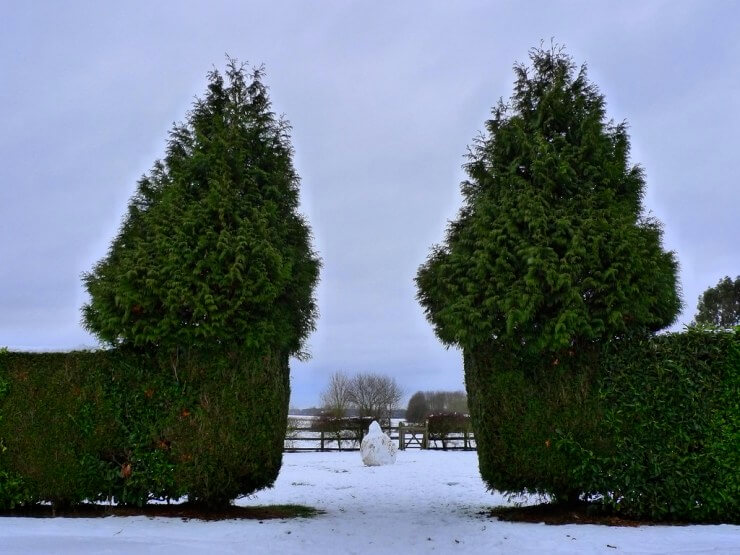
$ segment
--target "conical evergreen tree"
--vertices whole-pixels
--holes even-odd
[[[614,340],[647,334],[673,323],[681,305],[676,283],[677,263],[673,253],[662,250],[660,223],[644,214],[642,205],[645,183],[641,168],[630,163],[626,124],[607,121],[603,96],[561,48],[531,50],[531,66],[515,65],[515,89],[508,104],[500,100],[486,126],[487,132],[473,146],[466,169],[469,177],[462,185],[464,204],[457,219],[449,224],[444,244],[434,248],[417,275],[418,297],[440,340],[462,348],[469,410],[475,435],[481,475],[490,488],[508,492],[536,491],[574,502],[588,486],[574,478],[573,469],[583,462],[552,445],[563,429],[582,445],[594,447],[594,424],[600,416],[592,401],[594,377],[599,373],[601,349]]]
[[[230,59],[224,76],[215,70],[208,75],[209,85],[205,96],[195,102],[184,123],[173,126],[164,159],[140,180],[122,227],[105,257],[83,278],[91,299],[83,308],[83,324],[105,343],[118,348],[121,375],[117,380],[133,398],[139,399],[142,375],[156,384],[156,394],[167,397],[157,403],[142,403],[151,424],[145,435],[127,435],[123,441],[124,453],[136,453],[130,483],[146,484],[145,491],[157,490],[161,469],[154,463],[163,459],[178,492],[187,494],[191,501],[215,507],[274,483],[281,465],[290,393],[288,357],[302,355],[304,341],[314,326],[316,311],[314,294],[320,263],[311,246],[309,226],[298,212],[299,180],[293,166],[288,124],[273,115],[260,69],[248,75],[243,66]],[[142,425],[126,420],[137,416],[126,407],[121,416],[123,430],[138,430]],[[155,387],[149,386],[149,396],[154,396]]]
[[[121,230],[104,258],[83,279],[92,300],[83,308],[83,324],[108,345],[209,350],[278,348],[283,353],[300,356],[304,340],[314,326],[316,307],[313,295],[320,263],[310,244],[310,230],[298,211],[299,179],[293,167],[288,123],[272,114],[261,69],[248,75],[243,66],[230,59],[224,78],[216,69],[210,73],[207,95],[194,103],[185,123],[173,126],[164,160],[156,162],[151,172],[140,180]]]
[[[468,348],[488,343],[522,352],[556,351],[634,333],[659,330],[673,322],[682,304],[677,290],[677,263],[673,253],[662,250],[660,223],[643,213],[642,202],[645,185],[643,170],[629,162],[629,140],[625,123],[614,124],[606,119],[604,98],[587,78],[585,66],[577,69],[572,59],[557,48],[531,50],[531,67],[515,64],[516,82],[509,104],[499,101],[486,125],[487,133],[475,142],[466,167],[469,179],[462,184],[464,203],[457,220],[450,223],[444,244],[435,247],[417,274],[418,297],[437,334],[445,344]]]

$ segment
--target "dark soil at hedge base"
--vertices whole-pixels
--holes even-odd
[[[478,513],[490,517],[494,517],[502,521],[512,522],[541,523],[552,525],[579,524],[593,524],[610,526],[631,527],[658,525],[687,525],[696,523],[677,521],[667,521],[639,520],[627,518],[605,512],[600,505],[584,503],[574,506],[565,504],[543,503],[538,505],[526,506],[502,506]]]
[[[230,506],[220,510],[210,510],[198,505],[184,503],[182,504],[152,504],[141,507],[82,504],[69,509],[54,509],[49,505],[36,505],[13,510],[0,511],[0,517],[63,518],[97,518],[115,516],[124,517],[137,516],[179,518],[186,521],[191,519],[208,521],[227,520],[269,520],[276,519],[309,518],[324,514],[323,510],[301,505]],[[508,522],[541,523],[553,525],[576,524],[594,524],[612,526],[635,527],[645,525],[684,525],[688,523],[628,519],[605,513],[596,505],[584,503],[574,507],[562,504],[543,503],[538,505],[519,507],[496,507],[478,514]]]
[[[311,507],[300,505],[231,506],[218,510],[210,510],[197,505],[185,503],[183,504],[153,504],[140,507],[131,507],[91,504],[82,504],[69,509],[59,509],[55,510],[49,505],[38,505],[12,510],[0,511],[0,517],[21,517],[44,518],[62,517],[71,518],[86,518],[116,516],[138,516],[180,518],[184,520],[196,519],[201,520],[228,520],[237,519],[258,520],[304,518],[310,518],[325,512]]]

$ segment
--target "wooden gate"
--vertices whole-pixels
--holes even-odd
[[[400,422],[398,428],[399,449],[404,450],[409,447],[415,448],[428,449],[429,440],[428,431],[428,426],[414,425],[405,424],[404,422]]]

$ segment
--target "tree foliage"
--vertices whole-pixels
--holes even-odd
[[[412,395],[409,400],[406,411],[405,418],[408,422],[420,423],[424,421],[429,412],[429,405],[425,393],[422,391],[418,391]]]
[[[429,406],[430,413],[467,413],[467,394],[463,391],[427,391],[426,396]]]
[[[468,411],[467,400],[467,394],[463,391],[417,391],[409,400],[406,412],[406,420],[410,422],[424,422],[429,415],[434,414],[442,414],[455,413],[466,414]]]
[[[291,354],[300,354],[305,337],[313,328],[317,310],[313,295],[320,263],[311,246],[309,227],[297,210],[299,199],[299,179],[293,167],[288,123],[272,113],[261,69],[248,73],[243,66],[230,58],[224,76],[217,69],[208,74],[208,89],[204,97],[196,100],[184,123],[173,126],[165,154],[140,181],[121,228],[107,255],[82,277],[91,299],[83,308],[83,324],[106,344],[117,345],[229,349],[234,347],[263,348],[267,345]]]
[[[444,243],[435,247],[417,274],[418,297],[439,338],[446,344],[467,348],[493,341],[514,350],[553,351],[642,331],[655,331],[672,323],[682,306],[677,288],[677,264],[674,253],[663,251],[661,223],[643,213],[642,202],[645,185],[643,169],[630,163],[627,125],[606,120],[604,97],[588,79],[585,66],[578,68],[560,47],[530,50],[531,66],[515,64],[516,83],[509,103],[499,101],[486,124],[487,133],[474,142],[465,167],[469,178],[461,184],[464,203],[457,219],[449,224]]]
[[[710,287],[700,296],[695,319],[695,323],[711,325],[723,328],[729,328],[740,325],[740,275],[733,281],[729,276],[725,276],[715,287]]]

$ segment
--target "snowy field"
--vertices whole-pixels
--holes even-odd
[[[705,553],[740,554],[740,526],[722,525],[684,526],[644,526],[636,528],[621,528],[590,525],[550,525],[501,522],[479,514],[492,506],[508,503],[502,496],[487,493],[478,474],[476,452],[400,451],[395,466],[364,468],[358,452],[310,453],[287,453],[275,487],[238,502],[245,505],[304,503],[327,512],[314,518],[264,521],[240,520],[209,522],[162,518],[132,517],[32,519],[28,518],[0,518],[0,554],[75,554],[94,553],[117,554],[259,554],[264,553],[315,554],[497,553],[528,554],[567,553]]]

